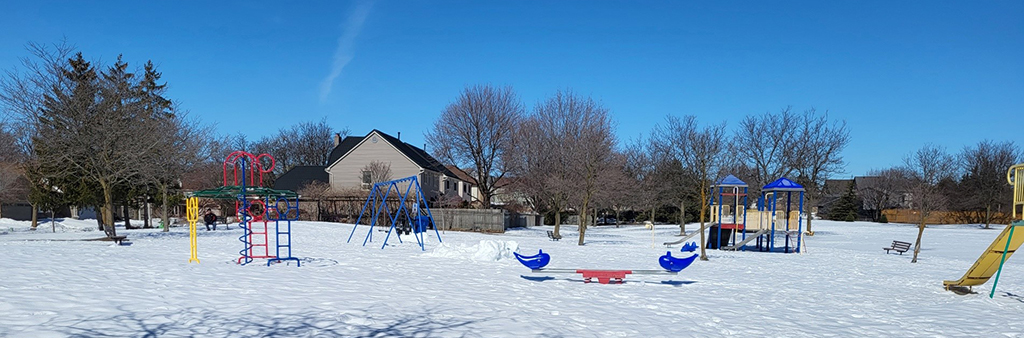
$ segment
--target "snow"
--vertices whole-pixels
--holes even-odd
[[[258,336],[539,337],[799,336],[1024,336],[1024,259],[1015,256],[1006,262],[995,298],[988,298],[993,282],[974,288],[979,293],[962,296],[943,290],[941,280],[959,278],[998,234],[999,229],[985,230],[974,225],[934,226],[925,231],[919,263],[910,264],[911,254],[886,254],[880,249],[895,240],[913,242],[918,228],[909,225],[814,221],[815,236],[806,238],[805,254],[708,251],[710,261],[698,261],[677,275],[629,275],[623,285],[584,284],[579,274],[535,274],[512,258],[512,251],[534,255],[539,248],[552,255],[550,268],[659,269],[657,258],[670,249],[679,258],[678,248],[651,247],[651,232],[641,225],[587,229],[587,246],[577,246],[575,226],[562,226],[563,241],[548,241],[545,226],[511,230],[504,234],[443,232],[441,244],[430,230],[423,252],[410,235],[400,244],[393,235],[386,249],[380,249],[383,232],[373,234],[374,245],[361,246],[368,227],[359,226],[351,243],[346,242],[353,225],[298,221],[293,227],[294,256],[303,259],[301,268],[292,263],[266,266],[263,259],[244,266],[236,265],[241,229],[199,231],[199,264],[189,263],[188,228],[117,230],[131,239],[132,246],[82,240],[103,237],[94,220],[57,220],[55,234],[48,222],[29,232],[28,223],[2,219],[0,223],[0,273],[0,336],[7,337],[193,337]],[[679,227],[659,224],[654,230],[658,243],[674,240]]]

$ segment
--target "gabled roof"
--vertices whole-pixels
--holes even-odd
[[[463,170],[453,165],[448,165],[450,166],[445,166],[450,172],[454,173],[455,178],[456,178],[467,183],[474,184],[476,180]]]
[[[738,178],[730,174],[724,178],[716,182],[715,186],[724,187],[749,187],[746,183]]]
[[[782,177],[766,185],[762,189],[762,191],[805,191],[804,187],[797,183],[784,177]]]
[[[329,175],[325,170],[325,166],[296,166],[283,174],[274,181],[274,189],[283,190],[299,191],[302,187],[311,182],[321,182],[325,183],[329,182]]]
[[[456,175],[434,158],[422,149],[404,142],[392,136],[375,129],[365,136],[361,137],[348,136],[330,153],[327,169],[331,167],[343,158],[368,137],[375,133],[379,135],[386,141],[416,165],[424,169],[430,170],[454,177]]]

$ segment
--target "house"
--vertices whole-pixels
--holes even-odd
[[[375,129],[364,136],[348,136],[343,139],[338,135],[333,136],[335,146],[329,155],[326,166],[303,166],[293,168],[277,179],[274,189],[285,189],[297,191],[310,182],[327,182],[334,191],[369,190],[372,185],[371,173],[367,169],[371,162],[381,162],[389,166],[390,179],[398,179],[416,175],[427,200],[436,200],[443,196],[450,202],[453,198],[467,202],[471,200],[471,184],[447,168],[423,149],[404,142],[398,138]]]

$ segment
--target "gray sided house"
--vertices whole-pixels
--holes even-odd
[[[330,154],[327,166],[324,170],[328,173],[329,183],[332,189],[339,191],[358,189],[368,190],[370,186],[369,176],[363,170],[373,161],[379,161],[390,165],[391,179],[397,179],[412,176],[417,176],[426,198],[433,201],[442,196],[470,200],[469,189],[464,188],[470,183],[464,181],[421,148],[406,143],[395,137],[375,129],[363,137],[350,136],[342,140],[336,140],[337,145]]]

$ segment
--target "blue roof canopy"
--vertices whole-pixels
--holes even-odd
[[[736,177],[730,174],[716,182],[715,186],[724,187],[748,187],[748,184],[744,182]]]
[[[784,177],[782,177],[766,185],[762,189],[762,191],[805,191],[804,187],[797,183]]]

